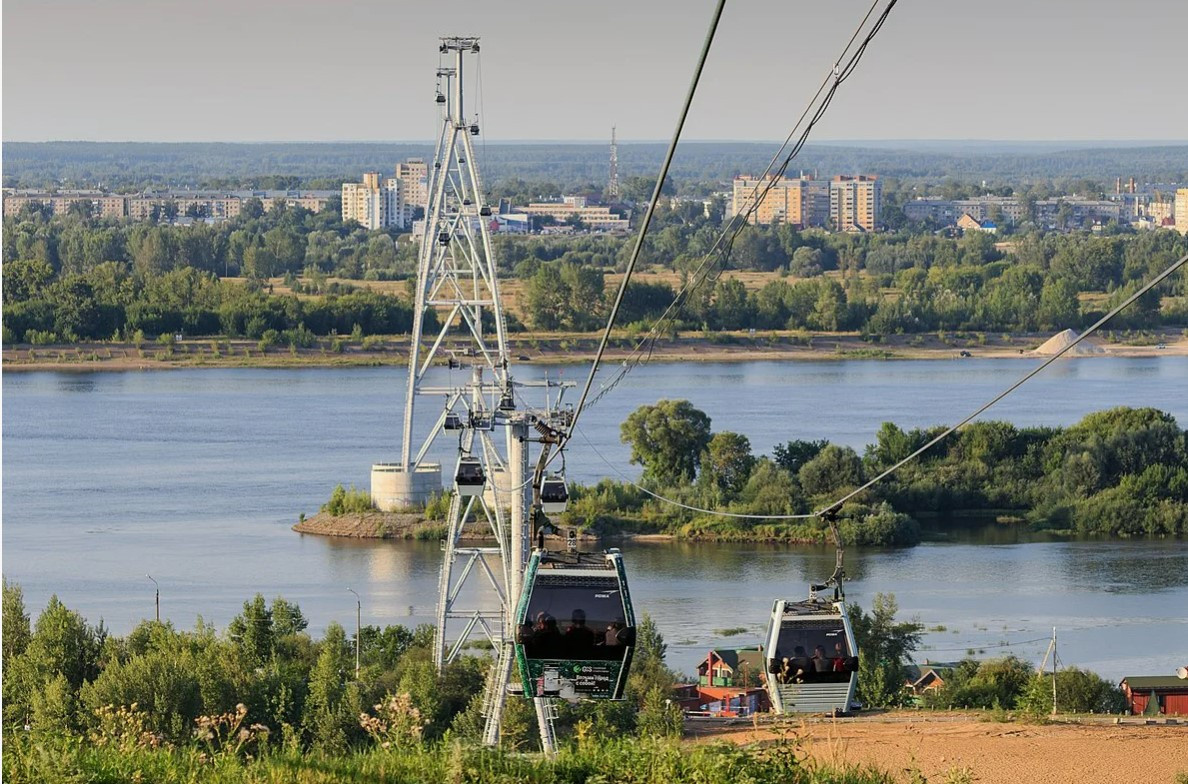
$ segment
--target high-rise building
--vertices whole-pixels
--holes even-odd
[[[1188,236],[1188,188],[1179,188],[1176,192],[1174,203],[1174,225],[1177,231]]]
[[[875,231],[881,221],[881,183],[875,176],[861,175],[850,176],[840,175],[833,178],[830,184],[830,214],[835,230],[842,231]]]
[[[408,213],[406,223],[411,224],[412,212],[415,208],[426,208],[428,201],[428,166],[422,158],[410,158],[405,161],[397,164],[395,168],[395,177],[403,183],[403,200]]]
[[[361,183],[344,183],[342,187],[342,216],[344,221],[353,220],[372,230],[390,228],[405,229],[409,224],[409,214],[405,207],[403,181],[397,178],[382,178],[378,172],[366,172]]]
[[[747,219],[749,223],[762,225],[787,224],[803,227],[824,225],[829,215],[829,192],[825,183],[818,182],[809,177],[791,178],[770,176],[764,180],[740,175],[733,180],[732,216],[750,212]],[[759,206],[751,210],[757,199]]]

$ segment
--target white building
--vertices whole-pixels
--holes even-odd
[[[412,212],[405,205],[403,180],[396,178],[381,178],[379,172],[366,172],[361,183],[344,183],[342,187],[342,216],[344,221],[353,220],[370,230],[393,228],[408,229]]]

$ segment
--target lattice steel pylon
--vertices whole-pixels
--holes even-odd
[[[486,743],[496,743],[511,669],[513,614],[528,553],[528,413],[517,411],[498,282],[489,231],[491,210],[486,206],[471,139],[479,133],[477,119],[467,119],[462,98],[466,56],[479,52],[477,37],[442,37],[439,52],[453,59],[452,67],[439,67],[436,100],[442,111],[441,129],[428,181],[424,228],[419,256],[400,462],[396,470],[408,498],[423,500],[431,488],[440,488],[441,466],[425,461],[434,442],[445,430],[457,436],[459,456],[477,459],[485,477],[480,493],[463,495],[453,480],[453,466],[447,466],[447,485],[452,487],[440,574],[433,657],[439,671],[453,660],[473,636],[482,635],[490,642],[495,656],[483,701]],[[450,367],[467,367],[468,379],[459,386],[430,386],[426,374],[447,355]],[[414,412],[432,397],[441,412],[427,434],[414,433]],[[498,600],[484,604],[466,584],[479,574]],[[495,540],[492,545],[462,546],[471,537]]]

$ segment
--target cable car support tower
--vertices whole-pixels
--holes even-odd
[[[465,59],[480,52],[478,37],[443,37],[438,51],[451,65],[438,67],[436,101],[441,111],[441,128],[428,177],[424,227],[418,263],[400,463],[373,468],[388,471],[395,481],[394,505],[422,504],[441,487],[442,466],[427,459],[435,440],[446,431],[458,439],[458,467],[453,479],[439,580],[433,660],[439,672],[454,660],[472,637],[486,638],[496,657],[483,697],[484,743],[496,744],[513,661],[514,615],[530,550],[532,478],[529,468],[529,444],[567,424],[559,395],[541,411],[516,405],[519,386],[569,387],[556,382],[514,383],[508,354],[507,335],[489,229],[492,211],[485,203],[472,140],[480,133],[477,117],[467,119],[463,97]],[[428,371],[444,362],[469,374],[462,384],[430,385]],[[414,413],[424,404],[439,412],[428,433],[416,433]],[[547,752],[552,741],[551,705],[536,704]],[[478,604],[474,577],[497,596],[498,610]],[[494,540],[492,544],[469,546],[472,539]]]

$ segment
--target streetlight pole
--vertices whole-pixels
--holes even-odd
[[[155,616],[156,622],[160,623],[160,599],[159,586],[156,580],[150,575],[146,573],[146,577],[154,583],[155,589]]]
[[[351,588],[346,589],[355,596],[357,607],[356,623],[355,666],[355,676],[356,682],[359,678],[360,668],[360,653],[361,631],[361,601],[358,593]]]

